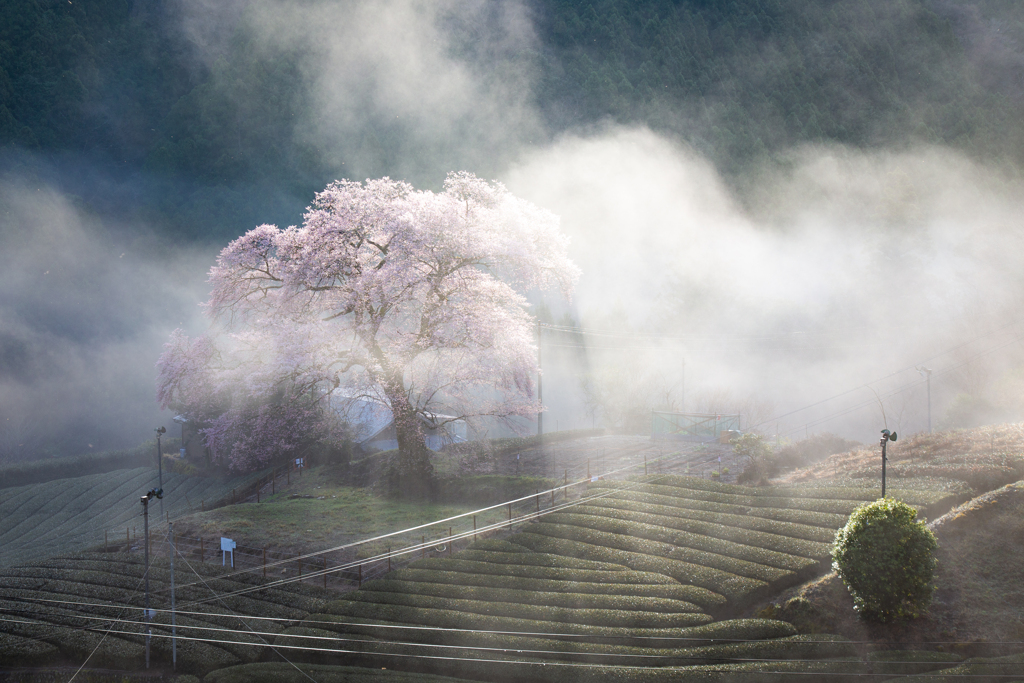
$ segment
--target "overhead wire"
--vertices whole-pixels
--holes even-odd
[[[740,643],[765,642],[765,638],[730,638],[717,635],[693,636],[663,636],[603,635],[531,631],[512,631],[481,629],[470,629],[398,624],[379,624],[364,622],[350,622],[335,620],[298,619],[291,617],[271,617],[252,615],[241,617],[236,613],[210,612],[163,608],[152,608],[153,612],[206,617],[211,617],[293,623],[371,628],[398,630],[499,635],[516,637],[568,639],[573,638],[596,638],[600,640],[676,641],[712,643]],[[55,600],[36,598],[21,598],[22,601],[72,605],[93,608],[115,608],[120,605],[113,604]],[[949,646],[967,644],[976,644],[977,641],[947,640],[885,641],[890,645],[916,644]],[[836,641],[832,639],[815,640],[805,639],[800,642],[817,644],[838,642],[857,645],[868,645],[878,643],[871,640],[850,640]],[[1024,645],[1024,640],[985,640],[984,645]],[[11,608],[0,608],[0,611],[21,611]],[[274,632],[260,632],[266,635],[282,635]],[[106,620],[110,618],[89,616],[93,619]],[[170,624],[153,624],[169,628]],[[702,628],[698,626],[682,628]],[[121,620],[125,623],[132,623],[127,620]],[[80,618],[78,614],[72,618]]]
[[[286,662],[311,681],[316,682],[307,672],[303,671],[294,663],[278,651],[274,646],[269,643],[250,626],[240,617],[235,617],[245,626],[259,638]],[[199,579],[224,607],[230,610],[230,608],[211,586],[207,582],[202,575],[198,573],[184,555],[175,549],[175,553],[179,555],[186,565]]]
[[[436,544],[436,540],[429,543],[413,544],[402,549],[390,551],[372,557],[355,560],[326,569],[311,570],[305,577],[293,577],[277,580],[264,585],[252,586],[225,594],[226,597],[258,591],[346,570],[359,565],[419,551]],[[611,495],[621,489],[610,489],[609,491],[580,498],[574,501],[565,501],[560,505],[543,510],[531,512],[512,519],[500,521],[474,530],[469,530],[447,537],[449,541],[459,540],[484,533],[512,526],[516,523],[522,523],[593,500]],[[607,472],[600,477],[638,467],[638,463]],[[521,498],[511,502],[531,500],[547,494],[550,490]],[[578,481],[554,490],[580,485],[583,481]],[[323,554],[326,550],[308,554],[314,556]],[[670,456],[682,455],[685,451],[680,450]],[[650,462],[658,462],[667,456],[662,456]],[[436,525],[436,522],[413,529]],[[504,507],[510,503],[505,503],[494,507]]]
[[[294,651],[354,655],[370,658],[395,658],[510,665],[549,666],[565,668],[602,668],[633,669],[646,667],[578,662],[539,660],[524,660],[475,657],[466,657],[390,652],[369,652],[364,650],[277,644],[261,643],[190,636],[175,636],[157,631],[151,637],[238,646],[264,647]],[[702,671],[715,670],[708,668],[730,664],[815,664],[824,666],[842,664],[854,664],[850,660],[767,657],[748,657],[713,655],[654,655],[650,657],[666,660],[692,660],[701,661],[714,660],[716,664],[690,665],[700,666]],[[893,674],[889,672],[842,672],[758,671],[757,674],[808,675],[820,676],[824,673],[845,676],[885,676],[891,679]],[[615,655],[619,653],[567,653],[563,651],[530,651],[512,647],[492,649],[517,654],[536,652],[561,656],[574,655],[590,658]],[[957,677],[1019,678],[1020,671],[1008,674],[957,674]],[[947,677],[939,671],[917,675],[914,677]],[[99,631],[87,627],[61,626],[61,628],[82,631]],[[410,646],[422,646],[422,643],[388,643],[381,645]],[[0,622],[34,624],[39,623],[0,618]],[[426,644],[437,648],[458,649],[462,646]],[[642,659],[646,656],[623,653],[620,657]],[[138,636],[135,631],[114,631],[115,634]],[[885,661],[885,664],[921,664],[913,661],[900,662]],[[860,665],[871,666],[879,662],[857,661]],[[309,678],[309,674],[293,664],[294,667]],[[1006,665],[1021,665],[1016,662],[1007,662]],[[1003,663],[985,662],[989,666]],[[465,647],[470,650],[482,649],[473,647]],[[669,666],[662,668],[676,669],[681,668]],[[720,670],[724,673],[732,670]]]

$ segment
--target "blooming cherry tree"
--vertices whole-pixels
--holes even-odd
[[[318,431],[326,400],[369,398],[387,403],[394,416],[400,454],[400,472],[407,478],[429,478],[431,471],[421,424],[440,426],[446,420],[492,416],[509,421],[541,411],[532,387],[536,353],[525,291],[558,288],[568,297],[580,272],[567,256],[568,239],[560,232],[558,217],[510,194],[502,185],[464,173],[450,173],[441,192],[418,191],[406,183],[388,179],[335,182],[318,194],[301,227],[260,226],[227,245],[210,271],[211,295],[205,307],[222,332],[192,341],[176,331],[159,362],[158,399],[163,406],[175,404],[206,417],[205,437],[216,457],[228,457],[235,469],[254,468],[277,453],[298,447],[303,434]]]

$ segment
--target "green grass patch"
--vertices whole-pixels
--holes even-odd
[[[402,502],[374,494],[371,490],[332,483],[330,476],[319,468],[312,468],[299,478],[293,474],[290,486],[279,480],[274,495],[261,495],[261,501],[224,507],[191,517],[183,528],[189,535],[228,536],[242,546],[261,547],[266,545],[279,550],[306,550],[337,546],[473,511],[474,506],[431,503]],[[362,545],[357,548],[357,557],[369,557],[386,551],[390,547],[398,548],[420,542],[423,537],[428,541],[445,542],[451,526],[454,533],[472,530],[472,518],[466,518]],[[477,523],[482,526],[505,519],[503,509],[477,515]]]

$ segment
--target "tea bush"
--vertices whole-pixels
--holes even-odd
[[[847,586],[854,600],[855,609],[866,618],[883,622],[916,617],[929,606],[934,587],[932,580],[936,562],[934,555],[938,542],[923,521],[916,521],[917,509],[888,497],[858,508],[851,516],[846,526],[837,533],[832,555],[834,568]]]

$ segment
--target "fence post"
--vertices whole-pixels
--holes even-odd
[[[388,571],[390,574],[391,570],[391,548],[389,545],[388,550],[388,558],[387,556],[388,564]]]
[[[425,559],[425,551],[426,547],[425,542],[425,535],[421,535],[421,559]]]
[[[551,505],[553,509],[555,505],[555,491],[556,490],[552,489],[551,494]]]
[[[476,528],[477,530],[476,519],[476,515],[472,516],[473,523],[474,537],[473,535],[474,543],[475,543],[477,539]]]
[[[508,503],[507,508],[508,506],[508,515],[509,527],[511,530],[512,524],[511,519],[512,521],[511,503]]]
[[[301,580],[302,572],[302,560],[301,555],[298,559],[298,576]]]
[[[362,577],[362,564],[358,565],[358,586],[361,587]]]
[[[131,545],[130,533],[128,527],[126,527],[126,552],[130,553]]]
[[[323,568],[324,572],[323,577],[323,581],[324,589],[327,590],[327,560],[325,555],[323,558]]]

